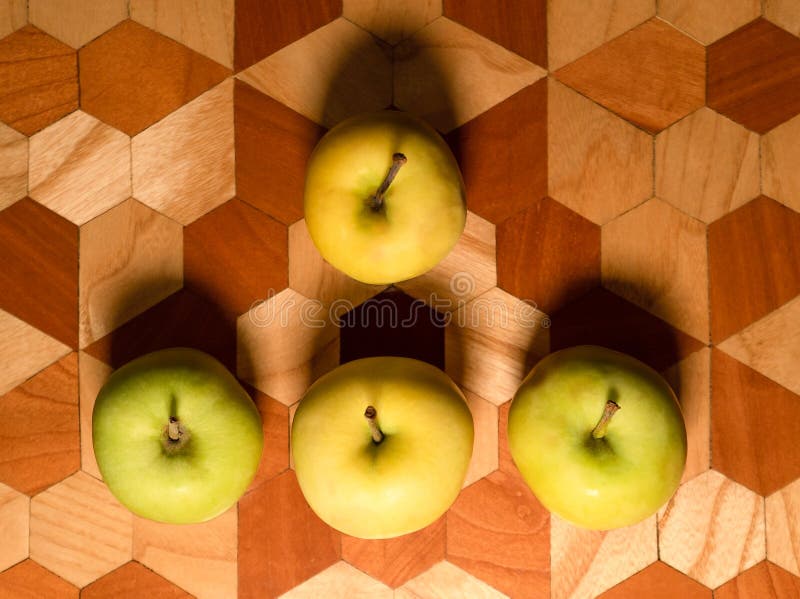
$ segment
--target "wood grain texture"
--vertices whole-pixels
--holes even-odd
[[[333,599],[391,599],[396,596],[392,589],[343,561],[339,561],[281,596],[281,599],[315,599],[322,596]]]
[[[655,190],[657,195],[688,214],[705,222],[709,223],[756,197],[760,191],[759,170],[759,139],[757,135],[709,109],[704,107],[659,134],[656,139],[656,177]]]
[[[645,133],[555,80],[550,79],[548,89],[548,155],[553,158],[548,161],[548,187],[550,196],[591,221],[601,225],[649,198],[653,190],[652,138]]]
[[[43,598],[52,599],[78,599],[80,593],[79,589],[31,560],[28,559],[13,567],[0,573],[0,599],[11,599],[27,598],[35,599]]]
[[[472,456],[462,487],[466,487],[479,480],[483,477],[498,469],[498,408],[492,403],[467,390],[464,394],[473,419],[474,431],[474,436]]]
[[[388,43],[393,45],[408,37],[442,14],[442,0],[416,0],[400,3],[389,0],[343,0],[343,16]]]
[[[594,531],[578,528],[554,515],[552,515],[550,532],[551,540],[552,599],[591,598],[633,575],[658,559],[655,515],[635,525],[608,531]]]
[[[559,80],[583,93],[628,120],[652,132],[658,132],[703,105],[705,100],[705,50],[703,46],[687,37],[659,19],[652,19],[584,56],[571,64],[558,70],[555,75]]]
[[[92,439],[92,414],[97,395],[111,374],[113,368],[83,351],[78,354],[79,398],[80,429],[81,443],[81,470],[102,481],[102,477],[95,458]]]
[[[238,197],[287,225],[294,223],[303,217],[303,194],[306,164],[311,153],[324,132],[323,128],[236,78],[234,88],[234,105],[236,173],[236,188]]]
[[[638,573],[599,595],[599,599],[633,599],[639,597],[646,597],[650,599],[672,599],[677,596],[683,599],[712,599],[712,590],[704,586],[663,563],[664,562],[657,561]]]
[[[706,45],[712,43],[756,18],[761,14],[761,0],[705,0],[701,2],[689,0],[660,0],[658,4],[658,13],[661,18]]]
[[[340,560],[341,554],[341,535],[326,525],[313,513],[303,497],[293,471],[287,471],[244,496],[239,503],[239,535],[238,554],[239,576],[238,589],[240,599],[252,599],[280,595]]]
[[[30,22],[54,37],[77,49],[128,17],[128,4],[126,0],[28,0],[28,17]]]
[[[364,112],[379,110],[388,107],[392,102],[392,65],[389,48],[365,31],[344,18],[339,18],[259,62],[237,76],[241,80],[315,122],[330,128],[346,118]]]
[[[0,41],[0,81],[4,81],[0,96],[0,120],[26,135],[31,135],[78,107],[77,57],[73,49],[49,36],[35,27],[27,25]]]
[[[800,212],[800,173],[796,167],[800,160],[800,150],[796,141],[800,135],[800,114],[761,137],[761,165],[763,193],[792,208],[796,212]]]
[[[263,393],[246,385],[246,387],[262,417],[262,428],[264,436],[264,446],[259,467],[249,489],[254,489],[266,481],[276,476],[289,468],[289,444],[290,432],[289,411],[287,407]]]
[[[531,302],[546,313],[552,313],[598,285],[600,281],[600,258],[601,234],[600,227],[550,198],[543,198],[524,211],[516,214],[500,224],[497,230],[497,269],[498,286],[513,295]]]
[[[135,517],[133,523],[133,558],[186,590],[199,599],[224,599],[237,596],[237,510],[235,506],[216,518],[199,524],[171,525]]]
[[[26,137],[0,122],[0,211],[26,195],[28,183],[28,141]]]
[[[649,19],[656,14],[656,0],[595,0],[589,3],[570,0],[551,0],[547,5],[547,33],[549,68],[554,71]]]
[[[129,562],[84,588],[80,597],[87,599],[104,599],[110,597],[117,599],[139,599],[143,597],[150,599],[191,599],[191,595],[160,576],[136,562]]]
[[[709,226],[708,239],[711,318],[711,333],[713,341],[718,343],[785,303],[800,293],[800,246],[795,242],[800,236],[800,215],[768,198],[761,196]]]
[[[396,47],[394,53],[394,88],[393,103],[399,108],[410,111],[424,118],[444,134],[463,124],[546,75],[545,70],[447,18],[439,18]],[[471,89],[469,94],[457,93],[465,89]]]
[[[493,223],[499,223],[513,214],[528,207],[547,194],[547,79],[541,79],[532,85],[524,88],[448,134],[447,139],[460,165],[465,181],[468,209]]]
[[[800,480],[797,480],[782,489],[768,496],[765,501],[766,515],[767,558],[773,563],[778,565],[797,576],[800,576]]]
[[[33,136],[30,141],[29,196],[75,224],[81,225],[123,201],[131,195],[131,168],[130,139],[124,134],[81,111],[76,111]]]
[[[475,577],[446,561],[442,561],[396,590],[394,595],[395,599],[426,599],[439,596],[444,592],[450,593],[455,597],[469,597],[473,599],[504,599],[508,596],[501,593],[479,579]]]
[[[233,68],[233,54],[234,0],[131,0],[130,5],[130,13],[131,19],[175,40],[228,68]]]
[[[134,196],[143,203],[179,222],[186,225],[233,197],[235,193],[233,94],[233,81],[229,79],[184,106],[134,138],[132,142],[132,179]]]
[[[710,470],[681,486],[659,515],[659,553],[661,560],[710,588],[715,588],[765,558],[764,500],[744,487],[737,484],[715,470]]]
[[[800,7],[792,0],[765,0],[763,5],[764,15],[767,19],[796,35],[800,35]]]
[[[39,494],[31,500],[31,523],[30,550],[31,558],[78,587],[82,587],[131,559],[132,514],[117,502],[104,484],[85,473],[79,472],[69,478]]]
[[[231,73],[228,69],[174,41],[127,19],[79,51],[80,68],[81,106],[83,110],[128,134],[133,136],[217,84]]]
[[[535,498],[519,475],[497,471],[463,490],[447,514],[447,560],[507,595],[540,598],[550,597],[550,566],[549,562],[550,542],[549,535],[550,515]]]
[[[30,502],[29,497],[0,482],[0,536],[3,540],[0,550],[0,572],[27,558],[29,551],[29,522]],[[0,597],[2,597],[2,579],[0,579]]]
[[[715,590],[714,596],[718,599],[748,599],[753,596],[762,599],[795,599],[800,597],[800,578],[793,576],[779,567],[765,561],[746,571],[724,585]]]
[[[2,0],[0,3],[0,40],[26,24],[27,20],[27,0]]]
[[[758,19],[708,47],[708,106],[759,133],[764,133],[800,112],[800,96],[797,92],[800,81],[800,39],[763,19]]]
[[[71,353],[2,397],[0,403],[0,480],[26,494],[33,495],[65,478],[80,468],[80,440],[78,414],[78,365],[77,354]]]
[[[715,469],[763,496],[771,494],[800,476],[800,450],[795,441],[800,432],[800,402],[798,396],[719,350],[712,349],[712,399],[711,414],[712,464]]]
[[[367,540],[342,534],[342,558],[357,568],[394,589],[425,571],[444,558],[446,538],[445,533],[445,517],[443,516],[433,523],[418,531],[391,539]]]
[[[530,61],[543,67],[547,66],[547,51],[546,0],[504,1],[500,3],[487,3],[480,0],[443,0],[443,9],[444,15],[512,51]]]

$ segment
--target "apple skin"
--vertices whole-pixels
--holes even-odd
[[[473,423],[470,411],[461,392],[445,373],[427,363],[408,358],[390,357],[372,357],[349,362],[317,380],[302,399],[293,420],[291,435],[294,466],[302,492],[314,512],[329,525],[346,534],[367,539],[390,538],[416,531],[432,523],[448,509],[460,492],[471,457],[473,445]],[[374,444],[364,412],[369,405],[376,408],[378,425],[386,437],[378,444]]]
[[[311,155],[307,169],[304,197],[305,218],[311,238],[324,258],[332,265],[356,280],[370,284],[388,284],[412,278],[430,270],[448,254],[458,240],[464,227],[466,215],[464,184],[458,165],[450,149],[438,133],[421,119],[404,112],[386,110],[352,117],[337,125],[324,136]],[[408,158],[387,190],[382,210],[376,212],[369,207],[368,199],[375,193],[391,167],[393,153],[402,153]]]
[[[672,495],[679,486],[686,460],[687,442],[684,422],[678,402],[671,388],[657,372],[630,356],[598,346],[579,346],[552,353],[537,364],[522,383],[511,405],[508,422],[508,438],[511,454],[525,481],[547,509],[573,524],[587,529],[606,530],[632,525],[654,514]],[[598,440],[591,436],[610,398],[620,406],[609,422],[606,435]]]
[[[201,522],[215,517],[230,508],[245,491],[254,477],[260,461],[263,445],[263,435],[260,414],[247,393],[229,371],[213,357],[194,349],[174,348],[154,352],[131,361],[114,372],[99,392],[93,411],[92,430],[95,457],[104,480],[115,497],[130,510],[141,517],[174,524]],[[175,415],[189,433],[188,442],[169,456],[164,447],[164,434],[171,415]]]

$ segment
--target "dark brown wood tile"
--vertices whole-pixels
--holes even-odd
[[[712,599],[712,591],[706,587],[662,562],[658,561],[602,594],[598,599],[636,599],[644,597],[651,599],[672,599],[678,597],[682,599]]]
[[[765,561],[747,570],[714,591],[714,599],[800,599],[800,578],[769,562]]]

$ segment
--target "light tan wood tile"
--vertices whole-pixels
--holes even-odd
[[[343,561],[339,561],[281,596],[281,599],[315,599],[322,597],[333,599],[391,599],[394,595],[392,589]]]
[[[548,90],[548,154],[551,158],[548,162],[548,187],[550,196],[596,224],[602,224],[642,202],[652,195],[653,185],[652,137],[555,80],[550,78]]]
[[[471,212],[467,212],[467,216],[464,230],[458,242],[448,256],[428,272],[418,277],[396,285],[410,295],[423,300],[440,312],[449,312],[457,309],[497,285],[496,248],[495,225]]]
[[[424,118],[442,132],[447,132],[473,118],[546,75],[545,70],[449,19],[440,17],[395,48],[394,81],[394,104],[402,109],[410,111]]]
[[[69,353],[70,348],[8,313],[0,310],[0,362],[3,366],[0,370],[0,395],[6,393],[38,372]]]
[[[129,199],[83,226],[80,233],[79,290],[79,328],[80,346],[84,347],[108,333],[180,288],[183,280],[183,231],[181,225],[134,200]]]
[[[684,214],[660,199],[654,198],[604,226],[601,231],[601,265],[603,285],[607,288],[700,340],[709,339],[709,323],[707,283],[708,279],[706,228],[702,223]]]
[[[549,320],[546,314],[496,287],[470,302],[454,313],[446,329],[445,348],[445,371],[462,387],[475,393],[497,406],[511,399],[534,361],[549,351]]]
[[[28,557],[29,547],[29,515],[30,499],[25,495],[0,482],[0,537],[3,541],[0,545],[0,572]]]
[[[27,21],[27,0],[0,0],[0,39],[1,39],[25,25]]]
[[[792,0],[764,0],[763,6],[764,10],[764,15],[767,19],[789,31],[796,35],[800,35],[800,4]]]
[[[800,114],[792,119],[770,131],[761,138],[761,162],[763,193],[800,212],[800,171],[797,167],[800,162],[800,145],[797,141],[800,137]]]
[[[442,14],[442,0],[414,0],[403,2],[397,2],[390,0],[343,0],[343,16],[354,23],[362,27],[388,43],[393,45],[408,37]]]
[[[718,345],[723,351],[765,375],[800,396],[800,372],[797,367],[800,362],[800,297],[797,297]]]
[[[287,289],[259,304],[237,319],[237,370],[238,376],[285,405],[290,406],[301,398],[310,384],[320,376],[339,364],[339,329],[327,319],[327,312],[319,302],[313,302],[293,289]]]
[[[365,31],[344,18],[339,18],[269,56],[238,75],[240,79],[299,113],[320,124],[331,127],[347,117],[364,112],[387,108],[392,103],[392,65],[388,49]]]
[[[474,599],[502,599],[508,597],[487,584],[447,561],[442,561],[435,565],[424,573],[409,581],[395,591],[395,599],[429,599],[449,597],[460,597]]]
[[[606,42],[642,23],[656,14],[656,0],[593,0],[589,2],[578,0],[551,0],[548,4],[548,54],[550,70],[555,70],[569,63]]]
[[[86,473],[80,471],[36,496],[31,500],[30,545],[30,557],[43,566],[79,587],[83,587],[108,572],[130,560],[132,555],[132,514],[117,502],[105,485]]]
[[[102,476],[97,465],[93,448],[92,437],[92,413],[97,394],[112,372],[112,368],[108,365],[85,353],[80,351],[78,360],[79,366],[79,386],[81,449],[81,469],[98,479],[102,481]]]
[[[658,560],[656,518],[653,516],[633,526],[607,531],[592,531],[578,528],[556,516],[551,515],[551,595],[553,599],[565,599],[592,598]]]
[[[688,214],[708,224],[759,195],[759,156],[758,135],[707,108],[703,107],[658,135],[656,139],[656,194]]]
[[[659,513],[659,554],[662,561],[711,588],[715,588],[748,568],[765,559],[764,499],[712,469],[681,486],[673,497]]]
[[[710,349],[704,348],[685,358],[662,373],[678,395],[687,431],[687,461],[681,482],[685,482],[710,469]]]
[[[765,501],[766,517],[767,559],[800,577],[800,478],[786,487],[767,497]]]
[[[74,48],[79,48],[128,17],[128,4],[126,0],[29,0],[29,20],[34,25]]]
[[[130,5],[131,18],[147,27],[175,40],[229,68],[233,68],[234,0],[131,0]]]
[[[658,13],[660,17],[704,44],[710,44],[758,17],[761,12],[761,0],[658,0]]]
[[[132,145],[132,172],[134,197],[154,209],[185,225],[233,197],[235,193],[234,167],[233,96],[233,80],[228,79],[134,137]]]
[[[470,485],[498,468],[498,410],[497,406],[477,395],[467,390],[464,394],[473,418],[474,430],[474,439],[472,456],[465,479],[463,487]]]
[[[133,525],[133,557],[149,568],[190,592],[199,599],[225,599],[237,596],[237,507],[234,506],[223,514],[207,522],[187,525],[170,525],[135,517]]]
[[[28,138],[0,122],[0,211],[26,195],[28,179]]]
[[[30,196],[75,224],[81,225],[129,197],[131,193],[130,142],[128,136],[81,111],[76,111],[33,136],[30,140],[29,174]]]

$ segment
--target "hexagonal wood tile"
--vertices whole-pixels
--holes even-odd
[[[28,139],[23,135],[0,122],[0,211],[26,195],[28,184]]]
[[[0,7],[0,39],[6,36],[25,25],[27,20],[27,0],[6,0]]]
[[[137,562],[131,561],[84,588],[80,596],[86,599],[104,599],[110,597],[117,599],[138,599],[144,597],[155,599],[191,599],[191,595]]]
[[[30,499],[25,495],[0,482],[0,538],[4,539],[0,550],[0,572],[27,558],[29,551],[29,527]],[[2,579],[0,579],[0,589],[2,589]]]
[[[763,7],[765,18],[796,35],[800,36],[800,7],[791,0],[765,0]]]
[[[465,391],[464,395],[473,418],[474,430],[474,439],[472,456],[463,486],[468,486],[494,471],[498,469],[498,408],[492,403],[469,391]]]
[[[96,398],[101,388],[113,371],[111,367],[83,351],[78,354],[79,398],[80,429],[81,437],[81,469],[96,478],[102,480],[94,453],[92,438],[92,414]]]
[[[761,163],[763,192],[800,213],[800,174],[795,166],[800,160],[800,150],[797,146],[796,140],[800,134],[800,114],[785,123],[776,127],[761,137]]]
[[[651,599],[670,599],[677,597],[688,599],[711,599],[712,591],[662,562],[658,561],[600,595],[598,599],[626,599],[640,597],[647,597]]]
[[[442,14],[442,0],[417,0],[413,2],[398,3],[390,0],[342,0],[343,16],[388,43],[394,45],[411,35]]]
[[[20,597],[45,597],[49,599],[78,599],[80,593],[79,589],[35,562],[28,559],[9,569],[0,573],[0,593],[3,593],[3,599],[16,599]]]
[[[447,561],[442,561],[396,590],[394,595],[395,599],[423,599],[437,596],[445,590],[454,596],[478,599],[503,599],[507,597],[487,584]]]
[[[79,48],[129,16],[126,0],[30,0],[28,4],[29,19],[31,23],[74,48]]]
[[[792,575],[774,564],[765,561],[744,572],[724,585],[715,590],[714,596],[719,599],[747,599],[751,597],[757,597],[765,599],[779,599],[800,596],[800,578]]]
[[[780,490],[765,498],[766,520],[767,558],[773,563],[800,577],[800,547],[797,542],[800,537],[800,478]]]
[[[264,434],[264,446],[260,464],[250,488],[254,489],[266,481],[276,476],[289,468],[289,447],[290,431],[289,410],[285,405],[257,390],[248,386],[246,387],[258,409],[262,419],[262,427]]]
[[[658,13],[660,17],[704,44],[710,44],[759,16],[761,12],[761,2],[757,0],[707,0],[703,2],[693,2],[689,0],[661,0],[658,5]]]
[[[379,599],[391,599],[396,596],[392,589],[343,561],[339,561],[281,596],[281,599],[315,599],[322,596],[339,599],[345,599],[353,597],[359,597]]]

